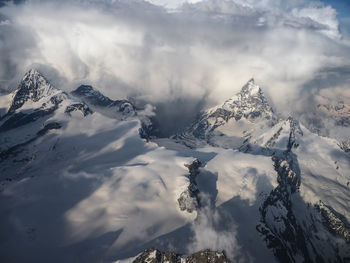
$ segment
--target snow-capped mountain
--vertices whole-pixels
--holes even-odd
[[[25,75],[17,90],[14,93],[12,104],[8,110],[8,114],[12,114],[17,110],[21,108],[26,109],[33,107],[37,107],[40,105],[46,107],[47,101],[54,96],[59,95],[64,96],[63,92],[51,86],[43,76],[37,71],[32,69],[28,72]],[[47,107],[48,109],[51,105]]]
[[[93,113],[87,105],[79,101],[73,101],[67,93],[54,87],[36,70],[31,70],[25,74],[17,89],[5,97],[9,100],[0,107],[5,109],[6,113],[0,118],[0,130],[2,137],[0,150],[8,150],[12,147],[33,139],[40,135],[42,130],[51,127],[58,127],[58,125],[51,125],[50,121],[54,115],[65,115],[69,116],[75,112],[84,116]],[[21,136],[22,130],[21,126],[26,128],[26,136]],[[57,123],[53,119],[53,123]]]
[[[204,141],[214,146],[229,148],[234,148],[238,147],[244,142],[245,138],[251,136],[252,130],[257,127],[260,129],[269,129],[275,123],[277,119],[272,108],[267,101],[260,87],[252,79],[244,86],[241,91],[231,98],[227,100],[222,104],[214,107],[202,112],[188,129],[183,133],[177,136],[180,140],[185,141],[187,145],[194,147],[199,145]]]
[[[336,140],[312,133],[300,122],[294,118],[278,119],[260,88],[251,79],[237,95],[218,106],[203,112],[185,133],[169,138],[159,138],[152,141],[142,139],[145,120],[128,100],[112,100],[90,86],[82,85],[70,94],[52,86],[38,71],[30,70],[14,92],[0,97],[0,109],[4,109],[0,122],[0,203],[1,219],[0,254],[3,262],[26,262],[28,258],[37,262],[177,262],[270,262],[346,262],[350,257],[350,215],[347,207],[350,202],[350,169],[349,154],[340,148]]]
[[[93,109],[97,111],[101,111],[105,114],[107,114],[113,118],[118,118],[123,119],[137,115],[136,114],[136,110],[134,106],[129,101],[125,100],[112,100],[93,88],[92,86],[86,85],[81,85],[75,90],[71,94],[74,96],[79,98]]]
[[[308,262],[345,262],[350,254],[348,236],[350,229],[349,221],[350,215],[347,211],[347,205],[349,201],[349,173],[348,164],[349,157],[339,146],[336,140],[318,136],[310,132],[298,121],[290,117],[286,120],[278,119],[264,97],[260,88],[251,79],[238,94],[223,104],[203,112],[200,116],[185,133],[175,136],[176,141],[192,147],[206,144],[234,149],[259,156],[270,156],[277,175],[277,186],[272,190],[259,207],[260,215],[260,222],[257,226],[257,230],[264,238],[268,247],[272,249],[276,257],[282,262],[297,262],[304,260]],[[318,191],[320,182],[327,190],[327,194]],[[343,169],[337,165],[341,159]],[[332,240],[333,247],[327,245]],[[327,211],[334,211],[330,215]]]

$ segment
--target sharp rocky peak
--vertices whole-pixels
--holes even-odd
[[[272,118],[274,115],[273,109],[269,104],[262,90],[255,82],[253,78],[252,78],[242,87],[241,91],[234,96],[227,100],[221,105],[213,108],[208,111],[211,113],[215,113],[218,109],[222,109],[228,112],[231,112],[233,116],[237,119],[241,119],[243,117],[249,119],[253,119],[257,117],[263,117]]]
[[[252,96],[263,96],[261,88],[260,89],[259,85],[255,84],[254,78],[251,78],[242,88],[240,93],[241,95]]]
[[[222,104],[202,112],[187,130],[183,133],[177,136],[177,138],[189,138],[190,141],[192,137],[209,142],[213,136],[214,132],[217,128],[226,124],[231,120],[240,121],[238,120],[244,119],[248,120],[252,124],[261,120],[267,120],[266,124],[272,125],[271,121],[274,122],[277,118],[259,86],[255,84],[253,77],[242,87],[241,91],[231,98],[227,100]]]
[[[24,76],[18,88],[14,92],[13,101],[8,113],[12,113],[16,111],[16,110],[20,108],[29,100],[36,102],[45,97],[49,97],[49,96],[53,95],[59,91],[50,84],[40,72],[34,69],[30,69]]]
[[[35,69],[30,69],[24,76],[17,90],[26,89],[41,95],[45,95],[41,92],[47,91],[46,92],[56,89],[52,87],[52,86],[45,78],[40,72]]]

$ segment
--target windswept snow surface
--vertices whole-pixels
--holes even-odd
[[[126,247],[134,246],[180,227],[194,216],[180,212],[177,203],[177,197],[188,184],[187,171],[183,164],[191,162],[191,158],[177,156],[176,152],[157,147],[154,143],[147,143],[139,137],[138,131],[140,124],[138,120],[120,122],[95,113],[89,116],[72,118],[62,129],[53,131],[28,146],[26,151],[1,163],[1,175],[3,182],[1,194],[1,252],[4,262],[25,262],[29,258],[38,262],[96,262],[111,253],[117,257],[119,251]],[[29,157],[30,161],[24,161],[24,157]]]
[[[105,116],[97,112],[73,111],[67,113],[67,107],[78,104],[67,93],[63,99],[54,104],[55,110],[20,126],[0,132],[1,149],[0,162],[0,203],[1,259],[5,262],[25,262],[29,260],[37,262],[109,262],[135,256],[144,249],[153,246],[186,254],[210,247],[217,250],[228,249],[227,254],[233,257],[245,258],[254,254],[273,260],[273,254],[264,248],[264,242],[254,230],[259,218],[257,209],[252,209],[241,217],[246,207],[259,206],[262,196],[272,190],[276,183],[276,176],[270,159],[218,148],[211,147],[193,150],[169,140],[149,142],[139,137],[141,122],[136,116],[122,120]],[[197,181],[202,200],[211,204],[198,218],[198,211],[189,212],[180,210],[178,200],[180,195],[190,184],[188,168],[184,164],[190,164],[196,157],[203,162]],[[24,103],[0,120],[0,126],[17,114],[39,111],[59,90],[52,87],[39,75],[35,76],[24,81],[21,86],[36,82],[36,78],[56,92],[43,97],[27,97]],[[249,219],[249,224],[242,228],[235,228],[235,222],[245,222]],[[15,100],[16,95],[19,89],[10,96]],[[222,211],[216,211],[215,206],[222,207]],[[251,240],[259,245],[250,246]],[[3,107],[10,103],[6,100]],[[231,205],[229,200],[235,200]]]
[[[350,161],[349,154],[340,149],[335,140],[316,135],[292,118],[277,120],[258,87],[251,80],[243,89],[236,99],[230,102],[232,112],[219,110],[217,115],[203,115],[195,127],[201,147],[191,148],[185,146],[188,134],[172,139],[155,139],[151,142],[140,137],[142,122],[136,113],[125,117],[94,112],[83,102],[53,87],[37,72],[31,71],[25,77],[17,91],[0,99],[0,109],[7,109],[7,113],[0,118],[0,262],[112,262],[125,259],[129,262],[145,249],[155,247],[162,251],[170,251],[186,255],[208,248],[214,251],[225,251],[228,257],[237,262],[276,262],[287,257],[301,263],[308,257],[315,261],[319,258],[330,261],[338,257],[345,258],[349,257],[350,223],[349,204]],[[191,186],[200,203],[194,212],[181,211],[178,199]],[[194,173],[188,164],[192,164],[197,158],[200,164]],[[9,100],[17,100],[12,112]],[[41,96],[41,90],[51,91]],[[280,247],[286,254],[278,254]],[[236,135],[238,141],[230,142]],[[209,122],[215,119],[215,126]]]
[[[248,248],[264,251],[272,261],[273,255],[264,249],[264,244],[255,230],[259,217],[257,209],[252,209],[242,217],[242,213],[247,208],[260,205],[262,196],[272,190],[276,183],[276,176],[270,158],[252,156],[234,151],[210,147],[196,151],[183,148],[169,140],[169,149],[144,140],[139,137],[140,122],[136,119],[127,121],[120,121],[108,118],[96,113],[83,117],[80,113],[69,117],[63,117],[58,114],[48,120],[66,122],[61,129],[51,131],[45,136],[28,145],[26,150],[1,162],[1,176],[2,182],[0,203],[1,215],[1,252],[5,261],[25,262],[29,258],[39,262],[98,262],[102,259],[109,261],[135,256],[155,240],[155,244],[162,244],[156,240],[169,233],[173,233],[173,237],[161,248],[168,249],[179,247],[181,253],[195,252],[191,248],[205,249],[199,240],[192,247],[192,227],[197,214],[180,211],[177,199],[189,184],[188,171],[184,164],[191,163],[197,156],[206,163],[198,179],[199,188],[225,210],[234,212],[223,217],[224,223],[232,226],[236,221],[245,225],[244,229],[239,229],[240,246],[249,254]],[[177,240],[182,233],[180,228],[189,227],[188,242],[180,245]],[[231,232],[224,230],[233,238],[237,237],[236,230]],[[258,246],[250,246],[250,242],[258,243]],[[208,243],[215,248],[216,242]]]

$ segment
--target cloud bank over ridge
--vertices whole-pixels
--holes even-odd
[[[32,67],[38,68],[55,84],[70,90],[82,83],[92,84],[111,97],[124,97],[131,96],[156,104],[160,102],[175,102],[182,99],[192,101],[202,106],[221,102],[236,93],[245,82],[253,76],[280,111],[288,113],[295,111],[296,101],[299,109],[304,107],[304,101],[320,89],[344,86],[349,80],[350,40],[340,34],[336,10],[317,1],[313,2],[302,0],[287,1],[227,0],[186,1],[179,0],[159,1],[155,0],[145,1],[107,0],[49,1],[29,0],[19,4],[8,2],[0,9],[0,88],[7,90],[13,90],[26,70]],[[323,85],[309,87],[316,78],[326,79]],[[337,74],[337,83],[327,81],[329,76],[333,78]]]

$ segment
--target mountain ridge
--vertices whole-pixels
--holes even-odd
[[[77,88],[81,94],[57,92],[47,82],[28,79],[28,83],[21,83],[29,92],[17,97],[19,107],[0,120],[0,200],[4,213],[4,229],[10,229],[0,240],[4,246],[0,251],[6,251],[6,262],[15,257],[20,262],[29,257],[46,263],[53,255],[62,262],[73,262],[77,255],[84,261],[99,262],[101,258],[110,262],[139,255],[139,260],[151,260],[169,256],[178,261],[177,253],[192,255],[201,259],[201,251],[209,247],[212,251],[206,256],[215,257],[223,250],[227,253],[227,261],[299,262],[303,260],[311,262],[345,262],[349,256],[350,215],[347,208],[349,201],[350,165],[347,154],[339,148],[335,140],[315,135],[295,118],[278,119],[259,86],[251,79],[237,95],[212,110],[207,110],[195,124],[208,123],[201,137],[192,133],[172,138],[141,138],[144,122],[136,110],[129,118],[129,110],[123,117],[124,109],[136,109],[126,100],[111,100],[88,84]],[[39,253],[46,243],[53,247],[49,254]],[[170,250],[175,251],[171,254],[159,252]],[[39,92],[33,92],[31,88],[39,88]],[[94,253],[86,253],[86,246]],[[192,142],[192,148],[184,146]],[[62,232],[68,241],[62,240]],[[152,246],[160,250],[148,250]],[[127,107],[118,107],[126,102]],[[128,260],[133,263],[136,257]]]

